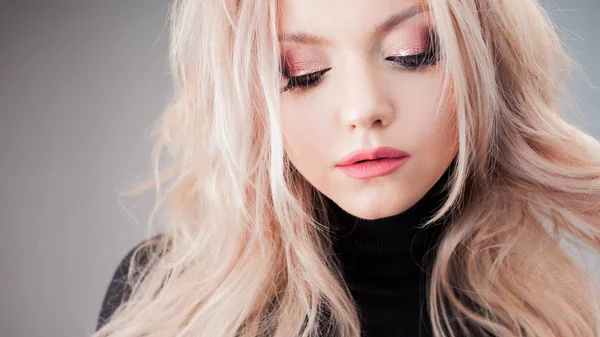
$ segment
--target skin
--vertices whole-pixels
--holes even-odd
[[[306,180],[350,214],[366,219],[375,219],[394,215],[404,211],[421,199],[446,170],[457,152],[457,135],[454,109],[450,103],[443,103],[444,111],[435,109],[442,98],[442,71],[438,61],[411,71],[385,58],[418,54],[431,46],[426,32],[435,27],[426,9],[402,22],[375,33],[375,27],[394,14],[419,4],[413,0],[282,0],[279,30],[283,70],[281,86],[284,90],[291,76],[300,76],[330,68],[315,86],[282,91],[281,96],[281,111],[285,151],[291,162]],[[335,165],[344,157],[355,150],[376,148],[382,146],[388,146],[410,153],[410,159],[396,171],[388,175],[367,179],[354,179],[345,174]],[[306,33],[318,36],[320,40],[290,37],[292,33]]]

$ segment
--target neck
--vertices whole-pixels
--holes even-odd
[[[420,228],[421,224],[431,218],[447,198],[447,192],[445,187],[454,166],[452,163],[449,168],[427,193],[414,205],[404,212],[395,215],[374,220],[367,220],[356,217],[343,210],[329,199],[325,198],[332,231],[332,239],[333,249],[345,282],[357,307],[361,320],[362,336],[389,336],[393,335],[420,336],[432,336],[431,327],[426,303],[429,279],[432,263],[435,259],[436,246],[448,222],[446,216],[424,228]]]
[[[361,290],[398,292],[411,291],[413,286],[419,286],[425,273],[429,270],[429,264],[433,261],[434,247],[438,242],[446,223],[446,217],[431,224],[424,228],[418,227],[433,216],[445,200],[447,193],[444,187],[448,180],[451,172],[450,167],[428,192],[414,205],[405,211],[398,214],[373,220],[362,219],[350,214],[342,209],[330,199],[325,198],[329,212],[333,233],[333,248],[340,262],[342,270],[350,286]],[[385,284],[379,284],[380,276],[392,281],[399,281],[390,289],[386,289]]]

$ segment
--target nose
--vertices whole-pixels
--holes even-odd
[[[382,128],[387,126],[393,121],[395,113],[392,99],[386,92],[383,76],[379,76],[375,70],[367,66],[354,67],[353,71],[346,73],[353,75],[346,78],[342,87],[344,88],[342,106],[340,110],[341,118],[344,128],[352,132],[360,130],[365,130],[376,127]]]

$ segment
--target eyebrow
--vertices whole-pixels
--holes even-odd
[[[380,36],[388,32],[405,21],[422,12],[428,10],[428,6],[421,4],[416,4],[392,15],[375,27],[371,34],[373,36]],[[314,34],[302,32],[290,32],[279,34],[278,37],[279,41],[293,42],[297,43],[315,45],[326,45],[331,43],[325,38]]]

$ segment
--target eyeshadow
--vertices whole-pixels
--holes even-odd
[[[405,30],[399,30],[388,35],[385,40],[390,41],[384,52],[385,56],[405,56],[417,54],[429,48],[431,43],[431,35],[429,27],[421,27],[417,29]]]
[[[318,49],[311,47],[304,47],[300,46],[295,48],[287,48],[281,57],[281,61],[283,69],[286,73],[285,76],[299,76],[321,70],[327,67],[327,65],[323,60],[325,56]]]

